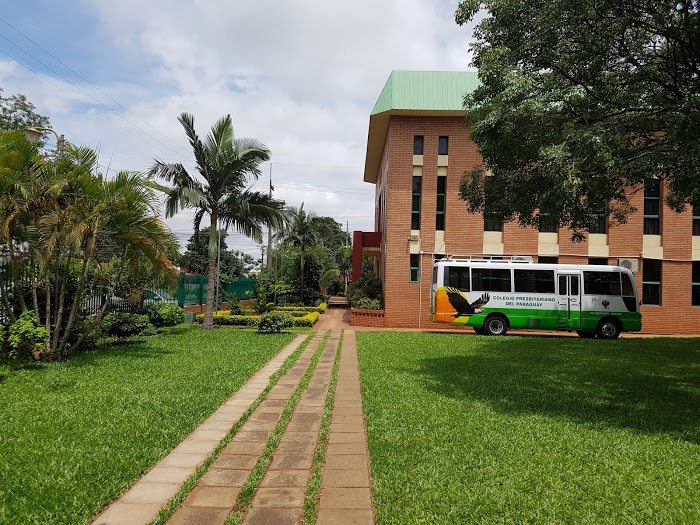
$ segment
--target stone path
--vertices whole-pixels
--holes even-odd
[[[305,498],[320,437],[322,418],[339,343],[341,330],[332,331],[307,388],[303,392],[273,454],[249,508],[237,509],[236,500],[278,425],[284,410],[306,372],[315,351],[323,340],[325,331],[318,331],[299,359],[271,390],[221,453],[169,521],[170,525],[223,525],[232,511],[241,511],[243,525],[273,524],[278,525],[303,523]],[[345,331],[340,360],[326,456],[322,471],[317,525],[374,524],[369,463],[359,379],[359,371],[354,331]],[[268,384],[269,378],[305,338],[299,336],[169,455],[96,519],[95,524],[148,524],[178,491],[181,485],[212,453],[229,430]],[[344,312],[326,317],[328,327],[344,326]]]
[[[328,444],[322,478],[317,525],[370,525],[374,523],[374,518],[370,480],[369,458],[360,387],[359,366],[357,354],[355,331],[345,331],[333,406]]]
[[[176,495],[182,484],[213,452],[223,438],[268,385],[270,376],[277,372],[284,362],[299,346],[307,337],[300,335],[282,350],[250,379],[177,447],[96,518],[94,525],[145,525],[151,522],[172,497]]]

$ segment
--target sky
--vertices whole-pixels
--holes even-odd
[[[49,117],[53,128],[70,142],[95,148],[99,153],[102,173],[113,174],[120,170],[146,171],[155,157],[166,162],[180,162],[193,174],[194,160],[177,117],[182,112],[193,113],[198,134],[203,137],[217,119],[230,113],[237,137],[255,137],[272,151],[271,163],[265,163],[256,186],[265,191],[271,173],[275,197],[320,215],[332,217],[350,230],[374,230],[374,185],[362,182],[370,112],[392,70],[468,70],[472,27],[460,27],[453,21],[457,0],[356,0],[352,2],[284,1],[161,0],[108,2],[97,0],[27,0],[6,5],[0,14],[0,85],[7,95],[24,93],[40,113]],[[183,212],[165,221],[184,243],[192,233],[192,212]],[[228,247],[257,255],[261,252],[253,241],[230,230]]]

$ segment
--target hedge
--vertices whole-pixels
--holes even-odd
[[[314,312],[325,313],[327,307],[327,303],[321,303],[320,305],[315,307],[305,306],[278,306],[273,310],[280,311],[285,311]]]
[[[241,326],[257,326],[261,316],[253,315],[232,315],[225,311],[220,311],[213,314],[213,320],[215,325]],[[302,316],[293,316],[295,327],[312,327],[321,315],[318,311],[309,312]],[[204,314],[197,314],[196,319],[197,323],[202,323],[204,318]]]

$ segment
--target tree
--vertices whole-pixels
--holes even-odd
[[[309,248],[318,244],[328,228],[327,221],[323,220],[314,213],[307,213],[304,209],[304,203],[298,208],[294,207],[290,207],[287,214],[288,220],[288,224],[280,233],[281,241],[300,249],[299,273],[300,279],[300,301],[304,304],[305,262],[305,258],[306,252]]]
[[[269,196],[265,193],[250,190],[249,182],[258,178],[260,174],[260,163],[269,160],[269,150],[260,142],[254,139],[235,137],[230,115],[223,117],[213,125],[207,137],[201,141],[194,127],[194,116],[183,112],[178,119],[182,126],[193,150],[197,171],[203,181],[190,175],[181,163],[165,163],[156,159],[149,173],[164,179],[173,186],[167,189],[166,213],[169,218],[181,209],[190,208],[195,209],[194,228],[198,232],[203,216],[208,215],[210,219],[210,230],[208,252],[208,278],[206,306],[202,328],[210,331],[213,327],[217,250],[217,227],[220,220],[226,230],[231,227],[258,242],[262,242],[262,225],[279,228],[285,220],[282,211],[284,203]]]
[[[27,100],[26,96],[21,94],[16,94],[9,97],[3,97],[3,88],[0,88],[0,132],[13,131],[22,130],[27,127],[49,127],[50,123],[49,118],[37,113],[34,104]]]
[[[347,293],[348,283],[350,279],[352,271],[352,250],[351,246],[340,246],[335,253],[333,264],[324,273],[320,282],[321,287],[327,287],[334,281],[340,278],[342,279],[344,293]]]
[[[623,222],[633,210],[628,199],[650,175],[665,179],[668,185],[667,202],[676,212],[700,198],[700,76],[700,5],[697,1],[645,0],[546,1],[514,2],[507,0],[462,0],[456,13],[457,24],[466,24],[485,8],[488,15],[476,26],[473,65],[478,68],[481,85],[465,99],[467,123],[486,165],[464,175],[459,193],[473,213],[485,211],[525,225],[539,225],[539,209],[546,209],[549,219],[572,228],[579,239],[607,206],[615,222]],[[490,172],[488,192],[483,189],[486,171]]]
[[[89,284],[90,267],[100,262],[96,246],[109,246],[118,261],[111,264],[118,267],[108,285],[107,297],[111,296],[121,276],[147,262],[152,265],[151,276],[163,275],[173,269],[168,257],[176,240],[158,217],[156,194],[148,177],[130,172],[120,172],[109,180],[97,173],[97,155],[90,149],[68,145],[64,155],[55,162],[48,162],[39,156],[35,146],[26,141],[19,133],[0,134],[0,182],[3,186],[0,196],[0,243],[9,251],[13,273],[12,302],[3,286],[3,306],[11,321],[17,312],[29,311],[28,301],[48,335],[44,353],[61,358],[67,350],[79,348],[94,327],[99,323],[109,304],[107,300],[88,326],[82,325],[84,300]],[[16,279],[20,275],[26,275],[28,279]]]

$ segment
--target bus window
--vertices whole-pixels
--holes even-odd
[[[515,292],[528,293],[555,293],[555,287],[554,270],[524,270],[514,269],[514,278]]]
[[[584,293],[592,295],[621,295],[621,291],[620,272],[610,272],[584,271]]]
[[[634,290],[630,276],[626,273],[622,273],[622,296],[634,296]]]
[[[433,266],[432,284],[435,285],[437,284],[437,277],[438,273],[436,265],[434,268]]]
[[[445,267],[445,285],[458,289],[463,292],[470,292],[469,267]]]
[[[560,275],[559,278],[559,295],[562,296],[566,296],[568,295],[567,288],[567,282],[566,275]]]
[[[507,292],[511,292],[511,274],[510,269],[473,268],[472,269],[473,291]]]

